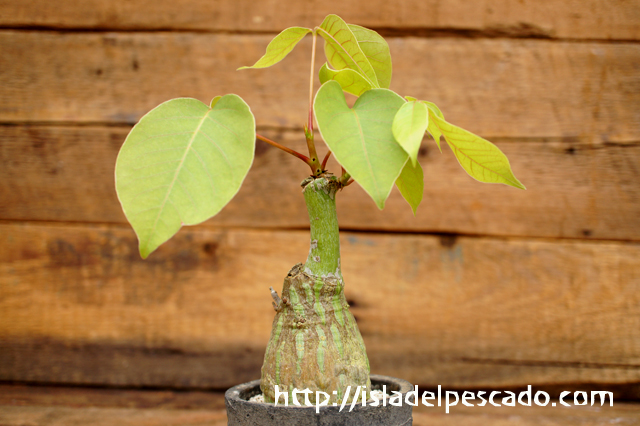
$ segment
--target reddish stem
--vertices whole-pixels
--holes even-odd
[[[309,165],[311,162],[309,158],[302,154],[296,151],[282,145],[263,136],[256,134],[256,138],[271,145],[284,151],[300,159]]]
[[[327,162],[330,157],[332,153],[329,149],[322,162],[322,164],[321,166],[323,171],[324,169],[325,171]]]

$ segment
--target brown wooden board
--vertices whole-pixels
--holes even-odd
[[[227,426],[226,412],[222,410],[167,410],[116,408],[98,408],[46,407],[36,406],[16,407],[8,406],[4,407],[0,406],[0,426],[21,426],[25,425],[52,426],[90,425],[103,426],[181,426],[185,425],[192,426]]]
[[[221,426],[226,425],[226,417],[218,402],[222,399],[222,393],[152,391],[146,390],[111,390],[84,388],[4,386],[0,386],[0,424],[7,426],[37,425],[46,426],[62,426],[84,424],[111,425],[119,424],[132,425],[194,425]],[[518,405],[514,407],[505,406],[495,407],[490,405],[478,406],[479,400],[465,400],[474,407],[463,406],[461,402],[449,408],[449,412],[443,407],[426,407],[419,401],[419,406],[413,409],[413,426],[483,425],[496,426],[508,425],[525,426],[543,425],[547,426],[602,425],[618,424],[629,425],[640,425],[640,405],[614,401],[613,406],[577,406],[573,404],[573,395],[564,399],[572,407],[562,407],[557,400],[550,400],[544,408],[533,404],[529,407]],[[177,399],[200,402],[188,407],[175,407],[171,405]],[[501,405],[501,400],[498,396],[495,401]]]
[[[53,406],[111,408],[124,408],[178,410],[190,409],[195,410],[225,410],[224,392],[213,392],[197,390],[147,390],[134,389],[70,387],[57,385],[51,386],[38,386],[19,384],[0,384],[0,406]]]
[[[413,410],[414,426],[456,426],[460,425],[471,426],[568,426],[578,425],[591,426],[618,424],[627,425],[640,425],[640,407],[636,404],[627,404],[614,402],[613,406],[599,407],[597,402],[594,406],[576,406],[571,402],[572,407],[562,407],[558,401],[551,400],[547,407],[536,406],[533,402],[531,407],[517,405],[513,407],[505,406],[495,407],[488,405],[481,407],[477,405],[481,401],[471,400],[472,407],[463,406],[461,402],[450,408],[448,415],[443,407],[426,407],[421,404]],[[565,399],[565,400],[573,400],[573,394]],[[497,398],[497,403],[501,405],[501,400]]]
[[[144,262],[138,257],[134,233],[125,227],[15,224],[0,224],[0,380],[106,385],[223,388],[258,377],[273,315],[268,287],[279,289],[289,268],[308,254],[308,234],[303,231],[279,231],[187,229]],[[569,242],[517,239],[457,238],[411,235],[343,233],[342,246],[346,294],[364,337],[373,372],[401,377],[421,385],[453,387],[494,387],[558,384],[630,385],[640,383],[640,245],[631,243]]]
[[[572,1],[550,0],[526,2],[475,0],[434,0],[424,1],[412,0],[393,4],[382,0],[349,2],[334,0],[309,3],[240,0],[236,1],[221,1],[191,0],[178,2],[141,0],[123,1],[77,0],[53,3],[42,0],[0,0],[0,26],[135,30],[156,29],[224,31],[261,31],[278,32],[289,26],[319,26],[325,15],[333,13],[339,15],[349,22],[375,28],[400,30],[410,34],[427,30],[432,32],[468,36],[500,36],[593,39],[638,39],[640,35],[640,7],[638,2],[621,0],[609,1],[594,0]]]
[[[425,172],[424,200],[415,217],[397,190],[393,191],[385,209],[380,212],[366,193],[356,184],[345,189],[338,197],[340,223],[343,229],[533,236],[628,240],[640,241],[640,144],[587,143],[583,141],[508,140],[497,143],[507,154],[516,174],[529,189],[522,191],[501,185],[486,185],[473,180],[461,169],[448,146],[439,152],[431,139],[424,141],[420,159]],[[0,220],[22,220],[125,223],[125,219],[115,193],[113,173],[117,153],[130,127],[0,126],[0,181]],[[308,218],[299,186],[300,181],[309,173],[306,164],[259,141],[253,166],[238,195],[220,214],[205,225],[210,226],[308,228]],[[266,135],[300,151],[306,150],[303,133],[264,131]],[[331,160],[329,169],[339,173],[339,166]]]
[[[239,66],[252,64],[262,55],[271,36],[179,33],[70,33],[26,31],[1,31],[0,36],[0,122],[48,121],[119,123],[133,123],[149,110],[170,98],[188,96],[207,102],[216,95],[235,92],[247,101],[256,115],[258,126],[301,128],[307,112],[310,39],[304,40],[284,62],[266,70],[236,70]],[[436,102],[450,121],[485,137],[549,137],[627,142],[640,140],[640,121],[636,115],[640,102],[640,76],[637,71],[640,55],[640,43],[554,42],[541,40],[440,38],[426,39],[408,37],[389,39],[394,61],[394,79],[390,87],[400,93]]]
[[[413,415],[413,426],[453,426],[462,424],[472,426],[590,426],[617,424],[630,425],[639,425],[640,410],[636,405],[622,404],[617,407],[606,407],[602,409],[595,409],[588,407],[569,407],[544,409],[539,407],[498,407],[482,408],[474,407],[475,411],[467,411],[453,407],[449,414],[443,413],[436,414],[417,412]],[[177,426],[188,425],[227,426],[226,413],[222,410],[169,410],[147,409],[105,408],[82,408],[27,406],[26,407],[0,406],[0,421],[2,426],[21,426],[25,425],[52,426],[67,426],[83,424],[90,424],[98,426],[114,425],[137,426]]]

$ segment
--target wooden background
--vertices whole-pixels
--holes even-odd
[[[308,174],[305,165],[259,142],[255,162],[239,194],[219,216],[199,226],[185,229],[144,262],[138,256],[135,236],[124,217],[114,191],[113,172],[116,156],[132,124],[155,105],[173,97],[190,96],[206,102],[215,96],[233,92],[245,98],[256,115],[259,132],[303,151],[310,40],[306,38],[284,62],[266,71],[234,71],[259,59],[270,39],[286,26],[317,26],[328,12],[383,33],[390,45],[394,64],[393,90],[437,103],[450,121],[493,141],[509,156],[513,170],[529,190],[481,184],[466,176],[447,146],[440,154],[432,140],[424,140],[419,159],[425,171],[425,196],[416,218],[395,189],[382,213],[356,184],[345,190],[338,200],[346,292],[366,343],[373,372],[401,377],[421,386],[457,389],[521,388],[530,385],[556,390],[603,389],[616,391],[616,398],[640,400],[640,1],[606,0],[445,0],[291,2],[240,0],[109,0],[0,0],[0,382],[103,387],[219,390],[258,377],[273,315],[268,287],[280,288],[289,268],[307,257],[308,245],[306,212],[298,184]]]

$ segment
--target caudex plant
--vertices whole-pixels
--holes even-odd
[[[256,138],[287,152],[308,165],[311,173],[301,183],[310,221],[310,249],[306,262],[294,266],[286,276],[280,298],[272,289],[276,313],[262,368],[261,386],[266,401],[273,402],[275,385],[282,391],[310,389],[310,402],[315,403],[316,390],[330,394],[330,403],[343,401],[347,386],[371,389],[369,366],[364,343],[344,296],[335,198],[355,180],[382,210],[394,184],[415,213],[423,195],[423,171],[417,159],[419,147],[426,131],[430,134],[439,148],[442,135],[465,171],[478,181],[503,184],[525,189],[512,172],[507,157],[492,143],[446,121],[440,109],[433,103],[408,96],[403,97],[391,90],[392,63],[388,44],[376,31],[349,24],[336,15],[330,15],[316,28],[291,27],[281,32],[267,46],[265,55],[252,66],[240,68],[265,68],[277,64],[309,33],[312,37],[308,122],[303,127],[309,155],[297,152],[256,133],[255,119],[248,105],[235,93],[214,97],[209,105],[191,98],[177,98],[163,103],[146,114],[132,129],[121,148],[116,165],[116,188],[122,207],[138,238],[140,254],[144,259],[185,225],[196,225],[216,215],[237,193],[253,162]],[[320,87],[314,95],[315,55],[318,36],[322,37],[327,61],[319,70]],[[325,169],[331,154],[343,168],[335,175]],[[321,160],[316,145],[320,135],[328,149]],[[357,96],[354,106],[349,108],[344,92]],[[314,117],[318,132],[314,131]]]

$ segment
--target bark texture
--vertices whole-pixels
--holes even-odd
[[[370,390],[369,365],[364,344],[353,315],[349,312],[344,293],[344,283],[340,269],[340,254],[335,199],[338,184],[333,176],[305,180],[302,184],[311,224],[311,239],[309,256],[305,264],[296,264],[285,278],[280,301],[276,296],[276,314],[262,369],[261,386],[266,401],[273,402],[275,398],[275,385],[289,393],[288,400],[292,402],[292,391],[309,389],[312,393],[307,397],[315,404],[316,391],[326,392],[330,398],[329,403],[341,402],[349,385],[353,391],[349,394],[353,397],[356,386]],[[300,395],[297,400],[304,404],[304,396]]]

